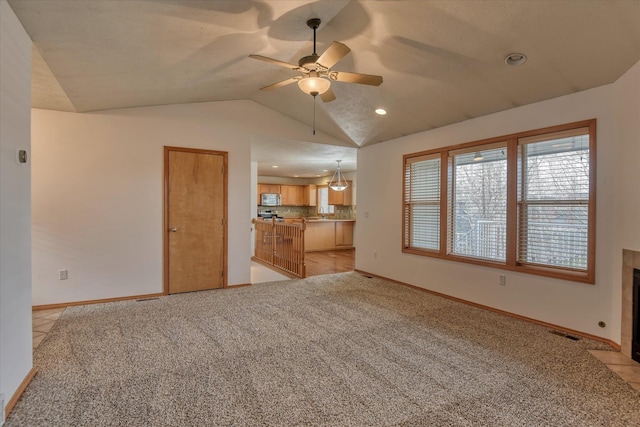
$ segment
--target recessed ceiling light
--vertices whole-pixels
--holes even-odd
[[[321,175],[316,175],[316,177],[321,177]]]
[[[278,166],[277,165],[273,165],[272,168],[278,168]]]
[[[296,178],[300,176],[298,175],[294,175],[295,178],[296,176]]]
[[[512,53],[508,55],[507,55],[504,60],[507,65],[514,66],[518,66],[524,64],[527,60],[527,56],[521,53]]]
[[[386,110],[381,108],[377,108],[375,111],[376,114],[381,115],[386,115],[387,113],[387,111]]]
[[[328,172],[328,170],[326,169],[324,169],[323,172]]]

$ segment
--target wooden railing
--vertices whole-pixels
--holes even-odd
[[[275,219],[268,221],[254,218],[253,223],[255,226],[255,247],[254,256],[257,260],[275,267],[297,277],[304,278],[306,275],[304,257],[304,231],[306,227],[304,221],[299,223],[290,223],[276,222]]]

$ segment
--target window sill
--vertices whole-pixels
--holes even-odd
[[[502,262],[471,258],[448,254],[444,255],[437,251],[412,248],[403,248],[403,253],[416,255],[469,264],[493,268],[521,273],[529,274],[582,283],[591,284],[595,284],[595,276],[594,272],[575,271],[564,269],[550,267],[526,265],[510,265]]]

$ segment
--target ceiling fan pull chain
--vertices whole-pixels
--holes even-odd
[[[316,133],[316,95],[314,95],[313,98],[313,135],[317,134]]]

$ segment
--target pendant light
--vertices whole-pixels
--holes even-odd
[[[329,186],[332,190],[337,191],[343,191],[349,186],[341,171],[340,164],[341,160],[337,160],[338,165],[336,171],[329,182]]]

